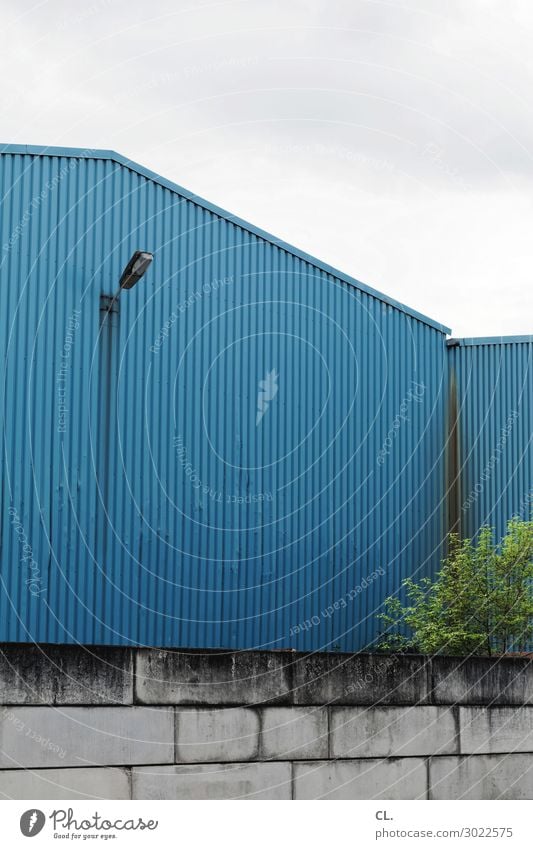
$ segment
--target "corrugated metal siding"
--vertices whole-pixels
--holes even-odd
[[[459,486],[458,513],[461,534],[466,537],[475,536],[482,525],[494,526],[498,539],[504,533],[507,521],[515,514],[527,519],[533,510],[533,444],[532,439],[533,405],[533,337],[501,339],[451,340],[449,350],[451,374],[456,381],[459,430]]]
[[[1,399],[3,414],[0,640],[243,648],[360,649],[371,643],[380,627],[375,617],[385,596],[396,590],[404,576],[429,574],[438,563],[445,530],[445,464],[447,361],[444,333],[191,200],[110,159],[8,154],[1,156],[2,228],[0,336],[5,365]],[[119,313],[106,318],[100,310],[100,295],[112,295],[125,262],[137,247],[155,252],[154,265],[133,290],[121,294]],[[278,389],[260,423],[256,424],[259,382],[276,369]],[[64,432],[58,432],[60,391],[64,391]]]

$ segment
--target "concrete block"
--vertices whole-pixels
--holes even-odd
[[[507,658],[470,657],[466,659],[462,658],[434,657],[431,664],[432,672],[431,679],[432,701],[437,704],[518,705],[533,705],[533,665],[530,659],[521,657]]]
[[[295,659],[292,670],[294,704],[305,705],[313,704],[320,705],[334,704],[355,705],[388,704],[414,704],[426,702],[428,692],[429,671],[428,658],[415,655],[396,655],[362,654],[348,655],[328,653],[299,656]]]
[[[533,707],[518,708],[514,707],[459,707],[461,754],[491,754],[511,752],[533,752]]]
[[[23,770],[0,770],[0,799],[29,800],[41,799],[46,800],[60,799],[65,800],[97,799],[124,800],[131,799],[130,778],[127,770],[115,768],[93,768],[67,769]]]
[[[328,758],[328,723],[327,708],[290,708],[274,707],[261,709],[261,757],[266,759],[283,760],[323,758]]]
[[[509,755],[480,755],[430,758],[429,765],[430,799],[437,800],[463,799],[468,800],[494,800],[499,799],[518,800],[533,799],[533,767],[531,754],[511,754]]]
[[[257,710],[253,708],[229,708],[213,709],[192,707],[176,709],[176,763],[186,763],[258,760],[260,720]]]
[[[55,704],[87,705],[98,704],[131,704],[133,700],[133,662],[131,649],[120,647],[73,646],[16,644],[2,644],[0,648],[0,689],[2,704],[10,705]]]
[[[172,710],[128,707],[15,707],[0,709],[0,768],[31,768],[65,766],[85,766],[172,763],[174,758],[174,719]]]
[[[132,769],[132,791],[134,799],[144,799],[157,800],[166,799],[197,800],[236,799],[291,800],[291,763],[266,763],[234,764],[208,764],[166,767],[136,768]]]
[[[210,705],[253,705],[265,703],[290,703],[290,681],[286,658],[291,657],[291,653],[271,652],[245,652],[233,653],[214,651],[204,653],[146,649],[137,651],[135,656],[136,676],[135,699],[143,704]]]
[[[333,758],[367,758],[413,756],[425,756],[433,754],[458,754],[458,719],[456,709],[427,706],[403,707],[380,707],[331,707],[330,712],[330,753]]]
[[[293,768],[294,800],[316,799],[347,800],[368,799],[427,799],[427,769],[425,761],[420,758],[401,758],[388,760],[356,760],[348,761],[304,763],[294,763]]]

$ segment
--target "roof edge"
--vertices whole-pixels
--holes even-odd
[[[200,196],[113,150],[102,149],[12,144],[0,144],[0,154],[13,154],[43,156],[62,156],[67,157],[110,160],[124,166],[195,203],[222,218],[256,235],[262,239],[294,255],[310,264],[390,306],[446,335],[452,334],[450,328],[349,275],[323,261],[216,205]]]
[[[533,343],[533,335],[512,335],[508,336],[484,337],[453,338],[447,340],[448,347],[464,347],[488,345],[517,344],[529,344]]]

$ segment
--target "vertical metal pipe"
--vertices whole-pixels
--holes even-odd
[[[99,384],[100,388],[97,457],[97,481],[99,502],[97,506],[96,522],[97,528],[97,587],[96,598],[101,605],[100,610],[104,610],[105,580],[109,533],[112,532],[112,506],[110,502],[110,483],[113,465],[113,447],[115,443],[117,421],[116,410],[117,399],[119,312],[118,296],[101,295],[100,300],[99,369]]]
[[[461,471],[459,414],[457,387],[457,382],[454,368],[450,366],[448,393],[448,429],[447,452],[447,490],[448,534],[453,533],[461,534],[461,526],[460,479]]]

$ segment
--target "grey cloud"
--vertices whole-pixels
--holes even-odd
[[[1,95],[5,141],[114,148],[340,267],[382,290],[447,323],[462,335],[528,332],[531,309],[531,180],[533,173],[532,61],[530,51],[533,11],[525,0],[411,1],[408,5],[347,0],[309,0],[211,3],[90,0],[87,4],[52,1],[36,6],[29,2],[5,2],[3,45],[0,63],[7,84]]]

